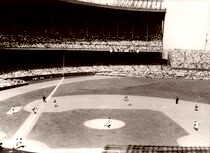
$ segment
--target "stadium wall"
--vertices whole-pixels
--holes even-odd
[[[166,12],[164,26],[164,33],[163,40],[164,44],[163,46],[164,50],[173,49],[177,49],[200,50],[210,50],[210,0],[166,0],[164,1],[164,5],[166,8]]]
[[[208,6],[207,11],[208,9],[208,15],[207,17],[208,21],[208,25],[207,23],[208,29],[207,28],[208,31],[207,40],[207,44],[206,49],[209,50],[210,50],[210,0],[209,0],[207,4]]]
[[[171,66],[173,68],[207,69],[210,70],[210,0],[165,0],[164,5],[166,8],[166,12],[164,24],[163,47],[163,53],[164,57],[162,58],[168,59]]]

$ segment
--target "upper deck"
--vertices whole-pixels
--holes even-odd
[[[74,3],[86,5],[92,5],[92,6],[108,8],[114,9],[125,10],[134,11],[151,12],[166,12],[166,9],[163,4],[164,0],[60,0],[63,1],[71,3]]]

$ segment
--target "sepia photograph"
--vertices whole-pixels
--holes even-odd
[[[210,153],[210,0],[0,0],[0,153]]]

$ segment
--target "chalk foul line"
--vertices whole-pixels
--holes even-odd
[[[12,148],[16,146],[17,140],[15,139],[20,138],[22,138],[24,140],[26,139],[28,135],[31,131],[34,126],[40,117],[43,112],[44,108],[48,103],[44,103],[44,101],[39,107],[36,115],[35,113],[34,115],[33,111],[21,126],[16,132],[13,136],[11,140],[10,141],[11,143],[9,144],[13,146],[8,146],[9,148],[12,147]],[[46,99],[46,101],[49,101],[52,96],[63,81],[64,79],[64,77],[63,77],[56,86],[50,94]]]

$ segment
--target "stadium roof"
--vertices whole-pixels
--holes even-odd
[[[161,12],[165,13],[166,11],[166,9],[163,4],[164,2],[164,0],[29,0],[0,0],[0,8],[17,8],[21,6],[28,6],[32,7],[41,6],[46,7],[50,4],[52,3],[63,2],[67,3],[76,4],[87,6],[91,6],[98,7],[113,9],[120,10],[134,11],[139,12]]]
[[[100,7],[115,9],[125,10],[132,11],[151,12],[166,12],[166,8],[163,7],[163,1],[165,0],[59,0],[62,1],[72,3],[80,4],[85,5],[89,5],[99,7]]]

